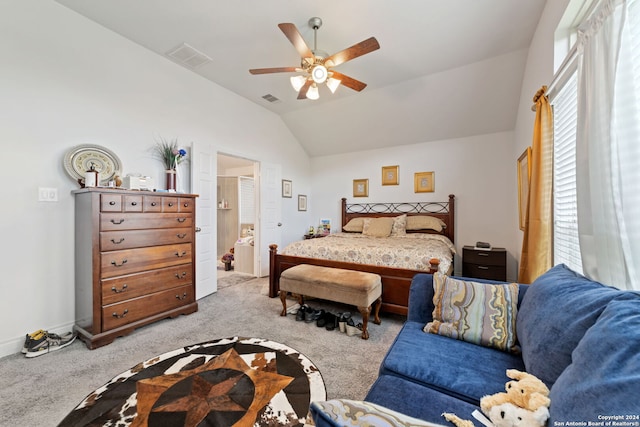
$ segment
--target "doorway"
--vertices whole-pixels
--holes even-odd
[[[257,275],[256,269],[257,265],[254,241],[258,227],[257,200],[255,173],[257,162],[251,160],[221,153],[217,153],[217,193],[216,197],[217,209],[217,240],[218,270],[227,271],[232,267],[234,272]],[[233,253],[234,262],[225,264],[221,261],[224,255]]]

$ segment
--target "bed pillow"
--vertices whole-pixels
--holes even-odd
[[[422,215],[412,216],[407,216],[406,230],[433,230],[437,232],[441,232],[446,225],[441,219],[431,216]]]
[[[433,277],[434,294],[433,299],[434,308],[433,313],[433,321],[427,323],[423,330],[429,333],[437,334],[509,352],[519,352],[516,343],[516,322],[518,295],[518,287],[517,283],[505,284],[496,284],[480,283],[452,278],[436,272]]]
[[[394,220],[392,217],[381,217],[377,218],[365,218],[364,221],[362,234],[367,236],[376,237],[387,237],[390,235]]]
[[[348,232],[355,232],[360,233],[364,230],[363,229],[364,218],[360,217],[359,217],[351,219],[343,228],[343,231]]]
[[[408,215],[404,214],[393,218],[394,219],[391,232],[390,235],[393,236],[397,236],[406,235],[406,226],[407,216]]]

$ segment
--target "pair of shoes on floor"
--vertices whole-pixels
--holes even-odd
[[[304,303],[298,310],[296,314],[296,321],[303,321],[303,320],[307,323],[314,322],[312,321],[317,321],[320,317],[324,315],[324,310],[316,310],[309,306]]]
[[[361,335],[363,331],[363,325],[362,323],[354,324],[353,320],[349,319],[347,322],[346,327],[346,334],[349,336]]]
[[[334,314],[328,311],[320,310],[325,312],[319,317],[316,323],[316,327],[325,327],[329,331],[333,331],[338,325],[338,317]]]
[[[46,339],[48,332],[44,330],[40,329],[26,335],[22,350],[20,351],[24,354],[27,353],[29,348],[36,345]]]
[[[28,359],[59,350],[73,343],[77,336],[74,332],[69,332],[63,335],[60,335],[41,330],[39,330],[31,334],[27,334],[22,351]]]
[[[337,316],[338,320],[337,320],[339,328],[339,332],[346,333],[346,326],[349,321],[354,322],[351,318],[351,314],[350,312],[346,312],[344,313],[338,313]]]

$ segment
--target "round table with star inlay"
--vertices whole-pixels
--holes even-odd
[[[59,425],[64,426],[112,425],[117,426],[277,426],[303,426],[307,419],[310,401],[326,400],[326,389],[320,372],[304,355],[285,345],[264,339],[232,337],[189,346],[150,359],[117,376],[85,398]]]

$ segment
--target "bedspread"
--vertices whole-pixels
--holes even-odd
[[[379,238],[367,236],[357,233],[333,233],[323,238],[319,238],[297,241],[287,245],[280,254],[303,257],[325,259],[337,261],[415,270],[429,271],[431,258],[438,258],[440,262],[439,271],[447,274],[450,270],[455,247],[447,237],[442,235],[414,233],[399,236]]]

